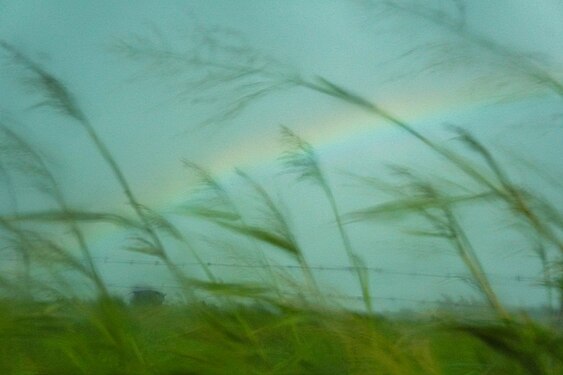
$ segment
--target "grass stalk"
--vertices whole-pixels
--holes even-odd
[[[314,275],[307,260],[302,251],[294,234],[290,227],[286,217],[275,203],[266,190],[257,182],[247,174],[241,170],[237,170],[237,173],[257,194],[267,210],[267,212],[271,217],[274,232],[279,232],[287,241],[291,249],[291,253],[297,260],[303,273],[306,282],[310,290],[312,290],[322,301],[324,298]]]
[[[134,212],[140,221],[144,232],[148,235],[156,252],[175,277],[185,284],[186,279],[180,269],[171,261],[159,236],[151,224],[140,203],[134,194],[122,170],[106,145],[99,136],[72,94],[62,82],[12,45],[4,41],[0,41],[0,45],[10,56],[12,61],[31,75],[29,82],[45,99],[36,106],[46,106],[57,110],[68,117],[77,121],[82,127],[102,158],[109,167],[121,188]],[[81,244],[85,241],[81,233],[75,233]]]
[[[29,156],[36,169],[38,174],[45,180],[46,187],[44,187],[49,194],[60,208],[63,214],[70,218],[67,223],[71,233],[77,242],[80,250],[84,259],[87,263],[89,271],[89,275],[96,286],[101,295],[107,296],[108,292],[104,282],[98,272],[86,239],[84,234],[70,214],[71,211],[62,192],[59,188],[56,180],[41,156],[17,134],[3,125],[1,129],[5,136],[15,143],[16,147]]]
[[[240,221],[243,227],[249,227],[249,224],[239,208],[228,192],[214,176],[209,171],[197,164],[186,160],[183,161],[184,166],[196,174],[203,186],[204,193],[208,193],[211,197],[208,201],[204,202],[209,207],[197,207],[186,206],[184,211],[189,214],[193,213],[198,216],[213,221],[221,220],[226,217]],[[250,240],[261,261],[265,266],[276,294],[281,298],[281,290],[276,275],[268,258],[263,250],[258,244],[257,239],[251,236]],[[223,206],[227,211],[209,209],[215,205]]]
[[[309,179],[320,186],[324,194],[327,199],[331,210],[336,222],[337,229],[343,245],[348,261],[358,278],[358,282],[360,287],[364,304],[370,315],[373,311],[372,300],[370,293],[369,280],[364,270],[365,266],[360,258],[353,249],[351,241],[347,232],[344,227],[341,214],[338,207],[335,196],[332,190],[318,158],[312,146],[297,135],[287,127],[282,127],[282,134],[283,140],[290,148],[282,158],[288,170],[298,174],[298,179],[302,180]]]
[[[509,321],[511,316],[505,309],[494,292],[478,257],[465,232],[452,211],[449,207],[444,207],[443,211],[447,220],[447,223],[451,231],[451,239],[458,251],[460,257],[470,272],[476,284],[487,300],[493,309],[502,320]]]

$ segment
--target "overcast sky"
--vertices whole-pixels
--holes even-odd
[[[542,195],[557,199],[557,191],[536,181],[504,151],[515,151],[557,178],[562,172],[561,98],[520,76],[513,66],[411,12],[385,11],[359,0],[116,1],[112,0],[0,0],[0,38],[17,47],[66,83],[125,172],[140,200],[150,207],[168,213],[191,196],[196,179],[182,167],[181,159],[190,159],[210,169],[243,203],[248,199],[232,174],[238,166],[260,179],[274,195],[287,202],[296,231],[313,265],[346,265],[322,192],[309,184],[298,185],[288,176],[280,176],[279,125],[287,126],[312,143],[317,150],[344,212],[383,200],[338,174],[344,170],[367,175],[381,172],[385,163],[413,165],[435,175],[455,178],[416,141],[384,121],[346,103],[303,89],[284,90],[265,97],[223,122],[202,126],[204,120],[225,110],[233,93],[227,84],[214,103],[196,102],[198,92],[173,75],[166,76],[116,52],[119,41],[132,41],[158,31],[173,50],[186,51],[198,42],[197,30],[229,29],[234,32],[220,36],[252,48],[286,69],[306,77],[321,76],[358,93],[405,120],[425,134],[447,143],[450,136],[441,129],[448,123],[468,129],[498,152],[520,181],[543,190]],[[126,199],[80,127],[50,110],[28,110],[35,102],[33,96],[21,90],[17,70],[7,65],[0,73],[0,108],[8,124],[44,154],[74,208],[128,213]],[[556,76],[561,77],[563,57],[563,3],[557,0],[467,1],[464,28],[511,50],[532,55]],[[369,266],[408,272],[449,274],[464,272],[461,261],[446,248],[405,235],[401,221],[388,225],[358,224],[349,227],[354,243]],[[522,238],[498,233],[511,223],[492,211],[485,217],[466,214],[487,271],[502,275],[536,276],[539,269]],[[379,297],[439,299],[443,294],[472,293],[462,281],[373,274],[374,294]],[[162,270],[155,266],[102,264],[102,272],[114,283],[125,287],[144,282],[161,285]],[[119,249],[124,237],[114,228],[104,227],[92,230],[98,254],[107,259],[144,259]],[[514,304],[533,304],[545,301],[544,290],[509,281],[497,285],[503,298]],[[17,185],[19,211],[43,208],[47,203],[21,181]],[[339,285],[342,293],[359,295],[350,276],[339,272],[319,275],[329,285]],[[421,2],[451,15],[457,15],[453,0]],[[211,260],[238,261],[225,253],[213,253],[202,243]],[[207,235],[212,227],[194,223],[187,231]],[[0,204],[5,213],[14,208],[2,198]],[[483,235],[483,221],[489,224],[487,237]],[[0,191],[7,198],[8,188]],[[154,274],[150,283],[146,273]]]

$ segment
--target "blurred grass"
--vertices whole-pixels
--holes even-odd
[[[16,303],[4,299],[0,305],[0,370],[6,374],[282,374],[509,374],[559,374],[563,367],[561,338],[530,322],[521,325],[479,326],[442,322],[425,323],[404,321],[341,311],[322,311],[291,306],[241,306],[222,308],[201,303],[188,306],[131,307],[117,300],[100,299],[91,302],[65,300],[54,303]]]
[[[542,282],[552,299],[553,291],[562,296],[563,215],[555,204],[514,181],[491,149],[465,130],[453,129],[460,144],[450,148],[431,139],[383,107],[324,77],[305,77],[248,49],[226,47],[215,33],[206,36],[218,60],[203,59],[205,50],[180,55],[145,37],[119,46],[131,58],[186,69],[195,76],[185,82],[199,88],[200,99],[228,96],[230,101],[217,116],[223,122],[269,92],[300,87],[344,102],[378,116],[414,137],[470,183],[463,185],[444,177],[432,178],[403,166],[393,166],[394,178],[382,180],[371,176],[354,176],[364,186],[392,196],[392,200],[343,215],[328,175],[312,146],[287,127],[281,128],[288,150],[284,157],[286,170],[319,186],[335,219],[342,248],[357,279],[367,314],[335,307],[316,278],[283,203],[278,201],[256,180],[241,170],[237,174],[251,193],[256,215],[252,218],[205,169],[189,161],[184,164],[201,179],[208,198],[182,207],[178,213],[210,222],[220,229],[251,241],[270,277],[264,285],[226,281],[212,272],[188,240],[184,230],[139,202],[120,166],[67,86],[10,43],[0,41],[5,59],[18,69],[23,81],[40,100],[33,107],[47,107],[81,125],[130,204],[133,219],[108,212],[86,212],[70,208],[46,162],[14,129],[15,124],[1,124],[0,173],[7,179],[13,212],[0,216],[0,232],[3,246],[21,258],[22,270],[0,275],[0,374],[442,374],[563,374],[563,338],[560,323],[552,310],[549,322],[540,322],[506,309],[490,282],[477,250],[460,217],[465,204],[478,204],[497,209],[500,204],[537,243],[528,250],[543,266]],[[421,314],[412,319],[377,315],[364,266],[345,226],[351,222],[402,218],[413,215],[424,219],[425,226],[410,232],[414,235],[442,239],[466,267],[469,278],[494,313],[487,319],[479,319],[468,310],[453,314],[440,310],[429,320]],[[160,259],[177,281],[185,301],[161,305],[136,306],[112,296],[98,270],[82,226],[111,222],[131,232],[131,241],[124,249]],[[536,78],[556,95],[563,96],[560,82],[539,64],[445,22],[441,26],[503,60],[524,78]],[[17,195],[10,178],[15,170],[31,179],[33,186],[56,204],[52,211],[18,212]],[[169,242],[188,250],[204,271],[205,279],[182,273],[170,256]],[[265,252],[276,250],[299,265],[302,281],[276,274]],[[71,233],[75,246],[64,246],[37,231],[37,223],[62,226]],[[61,274],[70,271],[89,281],[95,292],[92,298],[71,299],[72,282]],[[50,271],[50,278],[34,278],[37,268]],[[426,20],[439,23],[435,13],[420,13]],[[36,295],[47,290],[51,297],[40,300]],[[285,298],[287,290],[294,292],[295,298]],[[390,7],[394,2],[372,2]],[[207,73],[199,78],[198,69]]]

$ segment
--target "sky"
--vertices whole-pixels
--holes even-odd
[[[0,38],[13,45],[61,79],[75,95],[85,113],[118,162],[141,202],[167,215],[196,239],[207,235],[241,249],[235,253],[210,249],[206,240],[194,241],[207,260],[224,264],[256,259],[241,241],[220,233],[216,227],[176,217],[177,206],[195,196],[196,178],[183,167],[182,160],[191,160],[207,168],[244,205],[252,202],[233,173],[239,167],[257,178],[274,196],[285,202],[296,232],[312,265],[341,266],[347,265],[323,193],[312,184],[300,184],[283,172],[279,159],[284,150],[278,131],[283,124],[313,144],[344,213],[383,201],[384,197],[343,177],[342,172],[384,176],[386,164],[407,165],[431,175],[455,179],[459,178],[415,139],[380,118],[341,101],[301,88],[277,91],[258,99],[235,116],[204,126],[205,120],[220,115],[242,89],[224,83],[207,92],[190,85],[190,77],[205,77],[206,69],[194,67],[180,73],[124,56],[117,48],[122,42],[134,42],[147,37],[157,38],[172,50],[189,53],[202,41],[201,30],[265,56],[275,69],[297,73],[305,78],[323,77],[365,97],[439,142],[451,146],[454,137],[443,128],[453,124],[469,130],[493,149],[519,181],[562,203],[557,190],[539,181],[511,154],[516,152],[556,179],[561,175],[561,98],[521,75],[516,64],[456,36],[452,32],[408,11],[388,11],[361,0],[263,1],[253,0],[173,1],[0,0]],[[34,95],[21,89],[18,70],[6,63],[0,73],[0,113],[4,121],[44,155],[73,208],[131,214],[123,194],[81,127],[48,109],[32,110]],[[399,221],[388,223],[364,223],[347,225],[354,243],[369,266],[398,272],[371,274],[374,292],[386,309],[401,304],[384,298],[437,300],[445,296],[476,296],[466,283],[452,278],[424,277],[419,274],[456,274],[465,272],[458,258],[442,244],[407,235],[404,228],[417,222]],[[521,0],[488,1],[466,1],[464,30],[535,59],[560,78],[563,72],[563,3],[555,0],[532,2]],[[540,263],[528,251],[528,242],[508,227],[514,223],[497,212],[470,210],[462,214],[487,271],[499,276],[498,293],[512,305],[537,305],[545,302],[545,291],[516,280],[516,276],[537,277]],[[161,266],[118,263],[125,260],[154,261],[121,249],[128,236],[112,226],[88,228],[104,277],[124,290],[142,282],[162,288],[170,284]],[[49,207],[49,203],[22,179],[16,181],[17,208],[21,212]],[[348,295],[360,294],[352,277],[344,272],[319,272],[319,276],[326,285]],[[454,1],[433,1],[415,3],[456,16]],[[9,199],[0,199],[0,209],[8,214],[13,208]],[[219,63],[240,63],[220,54],[210,55]],[[173,253],[179,262],[191,262],[179,250]],[[6,187],[0,193],[9,197]],[[243,269],[235,278],[249,272]]]

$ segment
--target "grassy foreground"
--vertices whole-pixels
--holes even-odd
[[[62,301],[46,304],[3,301],[0,307],[0,371],[4,374],[296,374],[559,374],[563,369],[563,339],[561,335],[531,322],[520,323],[510,322],[475,325],[445,318],[422,322],[405,321],[365,316],[349,312],[303,308],[287,305],[214,307],[209,305],[132,307],[113,299],[100,299],[92,302]]]

